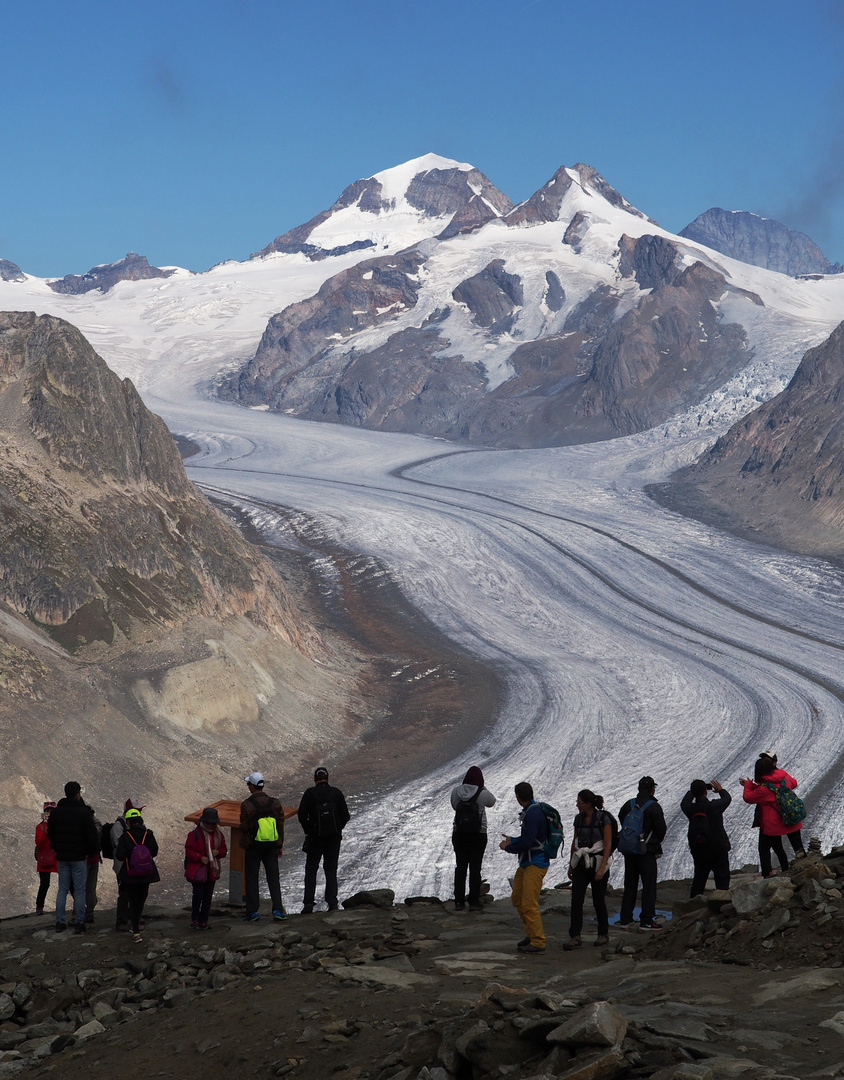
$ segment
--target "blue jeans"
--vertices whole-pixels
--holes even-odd
[[[74,893],[74,920],[76,924],[84,924],[86,903],[87,859],[75,861],[58,861],[58,888],[56,902],[56,921],[65,924],[65,915],[66,899],[72,881]]]

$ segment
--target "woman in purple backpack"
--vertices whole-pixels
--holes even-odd
[[[117,877],[119,890],[127,899],[133,941],[141,942],[141,919],[150,884],[159,882],[160,878],[154,859],[158,852],[158,845],[152,831],[145,826],[140,810],[131,809],[126,812],[124,817],[126,828],[115,849],[114,855],[122,864]]]

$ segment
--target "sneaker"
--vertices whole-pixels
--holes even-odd
[[[258,912],[253,912],[247,913],[243,916],[243,922],[254,922],[259,921],[260,917]]]
[[[85,933],[86,929],[85,922],[81,923],[76,923],[74,926],[74,934],[80,934]]]
[[[55,932],[58,933],[64,932],[66,929],[66,923],[57,921],[55,927]]]
[[[44,908],[42,907],[36,907],[34,915],[35,914],[36,916],[40,916],[44,914]]]
[[[143,939],[140,932],[132,932],[132,943],[141,943]]]
[[[609,936],[598,936],[593,943],[594,947],[601,947],[609,944]]]
[[[530,944],[530,937],[525,937],[517,943],[517,949],[521,949],[525,947]]]
[[[145,928],[145,924],[142,918],[140,921],[139,919],[139,932],[143,932]]]
[[[519,951],[524,954],[542,954],[546,951],[544,946],[537,946],[529,943],[525,946],[520,946]]]
[[[562,950],[569,951],[582,947],[582,941],[580,937],[574,937],[563,943]]]
[[[195,928],[199,931],[206,931],[210,929],[210,928],[208,923],[198,923]]]
[[[338,911],[339,909],[339,904],[334,903],[336,904],[329,904],[328,906],[328,910],[329,912],[334,911]]]
[[[309,915],[314,913],[315,904],[305,904],[302,909],[301,912],[302,915]]]
[[[272,918],[276,921],[282,921],[287,919],[287,911],[283,909],[274,909],[272,913]]]
[[[474,903],[469,903],[468,906],[469,910],[475,912],[480,912],[484,910],[484,905],[481,903],[472,904]]]
[[[647,922],[643,922],[639,925],[641,930],[652,931],[661,931],[664,927],[659,923],[653,920]]]
[[[123,921],[117,921],[115,924],[115,931],[120,932],[125,932],[130,928],[128,923]]]
[[[86,913],[84,920],[85,924],[94,924],[94,917],[93,913]]]
[[[631,922],[620,922],[616,924],[616,928],[624,931],[633,929],[638,928],[638,924],[635,924]]]
[[[195,930],[197,929],[198,925],[197,921],[195,920],[191,920],[190,925],[190,929]]]

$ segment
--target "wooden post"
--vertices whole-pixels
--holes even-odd
[[[241,802],[236,800],[221,800],[207,805],[218,810],[220,827],[230,828],[229,857],[229,905],[242,906],[244,902],[245,889],[244,874],[244,848],[241,844],[240,813]],[[201,817],[202,809],[185,816],[185,820],[197,825]],[[285,821],[297,814],[297,807],[283,807]]]

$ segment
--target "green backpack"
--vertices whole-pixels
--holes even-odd
[[[763,785],[775,794],[777,810],[783,821],[784,825],[789,826],[798,824],[806,817],[807,811],[803,802],[787,784],[784,778],[778,786],[771,783],[763,783]]]
[[[279,836],[276,816],[271,811],[277,800],[270,797],[262,816],[262,809],[252,796],[250,800],[255,807],[258,814],[256,831],[254,839],[259,842],[278,842]]]

